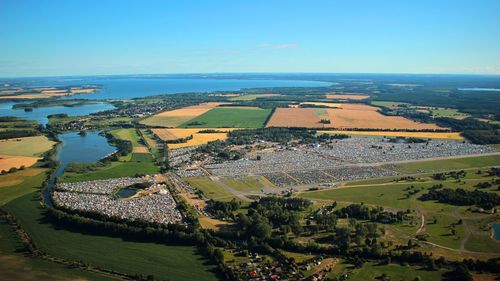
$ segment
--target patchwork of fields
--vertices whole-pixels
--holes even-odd
[[[4,170],[7,171],[11,168],[29,167],[35,164],[39,160],[41,155],[50,149],[55,145],[55,142],[51,141],[45,136],[35,136],[31,137],[27,137],[2,140],[0,140],[0,171]]]
[[[140,123],[150,126],[163,127],[176,127],[196,117],[201,115],[218,106],[225,103],[207,102],[209,103],[203,103],[198,105],[190,106],[174,110],[162,112],[147,118],[141,121]]]

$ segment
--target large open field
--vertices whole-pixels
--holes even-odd
[[[267,127],[298,127],[319,128],[326,127],[330,124],[320,124],[321,119],[319,115],[316,113],[315,108],[276,108],[275,112],[274,112],[266,126]]]
[[[174,110],[162,112],[152,116],[140,121],[140,123],[150,126],[163,127],[176,127],[198,116],[203,114],[216,107],[224,103],[211,102],[207,103],[203,103],[198,105],[190,106]]]
[[[266,120],[271,112],[271,109],[264,109],[253,107],[217,107],[193,119],[186,122],[179,126],[185,128],[258,128],[263,127]]]
[[[277,108],[267,124],[267,127],[296,127],[319,128],[356,129],[370,129],[393,130],[429,130],[444,129],[434,124],[429,124],[419,123],[400,116],[386,116],[378,112],[378,108],[372,106],[361,104],[327,103],[308,103],[331,107],[333,108],[321,108],[321,112],[314,108]],[[328,124],[324,124],[320,122],[323,119],[327,119],[332,123]]]
[[[137,174],[154,174],[159,172],[159,168],[154,163],[151,154],[147,153],[132,153],[130,159],[124,159],[117,162],[113,162],[107,166],[94,171],[90,171],[83,173],[64,173],[62,177],[58,178],[61,182],[70,182],[85,181],[130,176],[134,176]]]
[[[211,141],[220,140],[224,140],[228,137],[226,132],[236,129],[234,128],[215,128],[213,129],[222,132],[215,133],[199,133],[199,131],[207,129],[181,128],[177,128],[173,129],[152,129],[153,133],[163,140],[174,140],[188,137],[193,135],[193,138],[182,143],[174,143],[168,144],[169,149],[175,149],[200,145],[205,144]]]
[[[202,191],[206,197],[212,199],[222,201],[230,201],[234,196],[229,192],[222,187],[216,182],[207,177],[192,177],[185,180],[192,186]]]
[[[34,137],[14,138],[15,139],[0,140],[0,154],[10,155],[27,156],[39,156],[50,149],[51,149],[55,142],[51,141],[44,136],[32,136]]]
[[[444,129],[434,124],[429,124],[421,123],[399,116],[387,116],[378,112],[378,108],[365,105],[359,105],[339,104],[340,108],[328,109],[328,113],[331,123],[331,127],[345,129],[381,129],[392,130],[396,129],[401,130],[431,130]]]
[[[411,173],[432,172],[448,170],[454,170],[476,168],[482,167],[497,166],[500,164],[500,155],[491,155],[489,156],[482,156],[466,157],[450,159],[441,160],[419,161],[412,162],[398,165],[397,171],[404,173]]]
[[[104,281],[117,280],[113,278],[110,278],[86,271],[43,260],[35,257],[31,257],[23,253],[20,246],[20,242],[16,235],[10,226],[0,218],[0,267],[1,279],[4,281],[9,281],[24,280],[28,281],[45,280],[56,280],[60,281],[67,280],[79,280],[83,281],[88,280]]]
[[[212,272],[213,266],[207,265],[205,260],[198,254],[195,246],[185,246],[171,245],[125,240],[118,237],[111,237],[69,230],[51,223],[44,218],[43,211],[38,202],[38,197],[35,193],[31,193],[12,201],[6,205],[6,209],[15,215],[25,230],[29,233],[37,247],[50,255],[83,262],[94,266],[130,274],[152,275],[159,280],[217,280]]]

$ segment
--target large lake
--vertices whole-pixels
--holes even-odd
[[[88,84],[98,84],[104,86],[100,92],[93,94],[85,94],[72,96],[71,98],[96,99],[129,99],[154,95],[190,92],[236,91],[245,88],[274,87],[305,87],[328,86],[334,83],[311,81],[289,80],[260,80],[226,79],[184,79],[162,78],[153,78],[115,77],[111,78],[97,77],[91,77],[87,78],[40,78],[34,79],[20,78],[12,81],[21,82],[34,87],[49,86],[66,86]]]
[[[0,103],[0,116],[14,116],[20,118],[37,121],[38,123],[46,125],[48,121],[47,116],[55,114],[65,113],[71,116],[87,115],[95,112],[113,109],[116,107],[108,103],[103,103],[101,102],[93,104],[87,104],[73,107],[59,106],[43,107],[33,108],[33,111],[26,112],[22,109],[12,109],[12,106],[16,103],[12,102],[6,103]]]
[[[88,84],[98,84],[103,86],[102,90],[94,94],[85,94],[72,96],[68,98],[91,99],[129,99],[154,95],[193,92],[234,91],[244,88],[273,87],[305,87],[328,86],[332,84],[324,82],[291,80],[248,80],[226,79],[178,79],[156,78],[135,78],[131,77],[117,78],[97,78],[20,78],[11,80],[24,87],[29,86],[35,87],[66,86]],[[47,116],[54,114],[65,113],[71,116],[84,115],[114,108],[111,104],[102,103],[71,107],[58,106],[38,108],[33,108],[33,112],[26,112],[23,110],[13,110],[11,106],[15,103],[9,102],[7,103],[0,103],[0,116],[13,116],[37,121],[42,124],[48,124]]]
[[[62,143],[61,147],[57,151],[56,159],[61,163],[56,172],[56,176],[60,176],[68,164],[72,162],[79,163],[88,163],[95,162],[113,152],[116,150],[113,146],[109,145],[106,138],[97,132],[88,132],[84,137],[75,132],[62,134],[58,136]]]

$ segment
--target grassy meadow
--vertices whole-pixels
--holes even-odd
[[[271,109],[265,109],[250,107],[217,107],[197,117],[186,122],[179,126],[183,128],[222,128],[220,127],[229,128],[258,128],[263,127],[266,120],[271,112]]]
[[[216,182],[207,177],[192,177],[186,179],[186,183],[187,182],[194,187],[202,191],[206,197],[212,199],[222,201],[229,201],[235,197],[229,192],[222,187]]]

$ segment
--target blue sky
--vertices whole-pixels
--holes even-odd
[[[338,72],[361,73],[500,73],[500,0],[420,0],[416,1],[362,0],[329,1],[313,0],[194,1],[70,0],[27,1],[19,0],[0,0],[0,77],[18,76],[167,73],[218,72]]]

